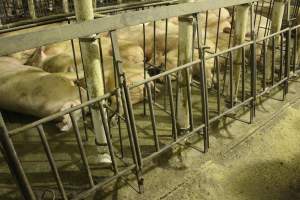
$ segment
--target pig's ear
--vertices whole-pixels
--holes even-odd
[[[44,47],[38,47],[27,61],[25,64],[26,65],[35,66],[39,67],[43,60],[44,61],[46,58],[46,54],[44,52]]]

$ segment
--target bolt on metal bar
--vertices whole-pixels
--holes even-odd
[[[52,153],[46,137],[43,127],[43,125],[38,125],[37,128],[39,134],[45,151],[51,168],[53,174],[57,184],[59,190],[61,194],[63,199],[66,200],[68,199],[67,195],[65,190],[60,176],[58,170]]]

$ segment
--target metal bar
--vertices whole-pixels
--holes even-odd
[[[71,115],[70,116],[73,128],[76,138],[80,153],[85,169],[87,173],[90,185],[90,187],[93,187],[95,185],[92,177],[92,173],[89,166],[88,161],[83,144],[82,140],[78,126],[78,125],[73,112],[69,114]]]
[[[221,91],[219,90],[221,90],[220,86],[221,88],[220,79],[220,71],[219,62],[219,58],[217,55],[215,58],[215,62],[214,62],[216,66],[216,70],[217,76],[216,74],[217,82],[217,110],[219,116],[221,112]]]
[[[266,81],[266,63],[267,57],[266,59],[267,55],[267,44],[265,40],[263,42],[263,80],[262,87],[263,85],[263,90],[265,90],[267,86]]]
[[[242,66],[241,64],[242,72],[242,101],[246,100],[245,99],[245,63],[246,65],[245,60],[246,60],[245,57],[245,49],[243,46],[242,51]]]
[[[171,114],[172,126],[172,133],[174,141],[178,140],[177,139],[177,135],[176,120],[174,104],[173,91],[172,86],[171,79],[170,75],[166,75],[167,84],[168,88],[169,95],[170,107]]]
[[[137,166],[133,164],[122,171],[120,171],[117,175],[110,177],[99,183],[98,183],[93,187],[81,193],[76,195],[77,196],[71,199],[74,200],[80,200],[85,199],[90,195],[94,193],[94,192],[98,190],[105,185],[106,185],[116,179],[124,175],[130,171],[137,167]]]
[[[167,69],[167,53],[168,37],[168,19],[166,19],[165,24],[165,38],[164,42],[165,46],[164,53],[164,71],[168,70]],[[164,107],[166,111],[167,104],[166,95],[165,95],[164,96]],[[164,93],[166,94],[167,89],[167,85],[165,84],[164,91]],[[166,75],[164,78],[165,83],[168,80],[166,80]]]
[[[146,59],[147,61],[146,54],[146,36],[145,25],[143,22],[143,53],[144,59],[143,63],[144,71],[144,79],[146,79],[147,72],[146,69]],[[145,100],[143,101],[144,115],[146,115],[146,104]],[[146,94],[146,88],[143,88],[143,95],[145,98]]]
[[[274,81],[275,76],[274,78],[275,74],[275,52],[276,54],[275,49],[275,37],[272,37],[272,48],[271,46],[272,50],[271,48],[272,52],[272,61],[271,68],[272,66],[271,71],[271,84],[274,85],[274,83],[275,79]]]
[[[0,28],[0,30],[3,29],[10,29],[12,28],[16,30],[20,30],[18,29],[25,27],[23,26],[30,27],[43,24],[48,21],[50,20],[55,21],[64,21],[67,19],[75,19],[74,14],[74,12],[66,14],[60,14],[48,16],[45,16],[34,19],[28,20],[24,20],[16,22],[3,25],[3,28]],[[112,13],[118,11],[118,12],[122,11],[129,10],[136,8],[141,8],[139,7],[145,8],[149,7],[152,5],[168,5],[175,4],[177,0],[173,1],[166,1],[162,2],[158,0],[152,1],[154,0],[147,2],[140,2],[125,4],[109,6],[101,7],[94,9],[95,14],[96,13],[107,14]]]
[[[115,176],[118,172],[118,169],[113,148],[112,142],[110,137],[108,124],[105,111],[103,107],[103,102],[98,102],[97,104],[99,107],[100,112],[104,129],[104,132],[105,134],[108,147],[112,161],[112,163],[114,170]]]
[[[155,67],[156,63],[156,21],[154,21],[153,24],[153,64]],[[153,88],[154,92],[153,101],[156,102],[156,91],[155,93],[156,89],[156,81],[154,81],[154,90]]]
[[[296,71],[297,58],[299,56],[297,55],[297,51],[298,41],[297,43],[298,39],[298,29],[295,29],[294,39],[293,50],[293,66],[292,70],[294,75]]]
[[[157,7],[150,9],[118,14],[108,17],[91,20],[67,25],[63,25],[58,28],[54,28],[46,30],[35,31],[8,37],[1,37],[0,42],[1,46],[5,46],[7,48],[0,48],[0,55],[5,55],[28,49],[34,48],[48,44],[69,40],[73,38],[78,38],[83,37],[97,33],[106,32],[110,30],[123,28],[126,27],[167,18],[195,13],[207,10],[223,7],[228,7],[234,5],[252,2],[252,0],[219,0],[217,4],[212,4],[210,0],[205,0],[205,1],[190,3],[183,3],[178,5],[174,5],[159,7]],[[18,46],[15,45],[15,41],[18,41]]]
[[[45,151],[50,165],[59,190],[61,194],[63,199],[67,200],[68,198],[65,190],[60,176],[54,159],[49,145],[45,134],[44,132],[43,125],[38,125],[37,128],[38,131],[43,145]]]
[[[134,117],[132,111],[132,106],[130,101],[130,97],[127,85],[126,78],[126,77],[123,71],[123,68],[120,55],[118,42],[117,38],[116,31],[111,31],[110,34],[113,52],[114,52],[114,59],[116,63],[117,75],[119,76],[117,76],[119,80],[122,103],[125,116],[128,133],[128,134],[130,141],[131,152],[132,152],[134,162],[136,166],[136,175],[139,187],[141,194],[143,191],[143,187],[142,166],[142,158],[140,148],[138,141]]]
[[[230,105],[230,109],[231,108],[234,106],[235,98],[234,100],[233,87],[233,59],[232,52],[230,52],[229,55],[229,87],[230,103],[229,101]]]
[[[77,81],[79,81],[79,76],[78,65],[76,59],[76,55],[74,43],[74,40],[73,39],[69,41],[71,41],[72,52],[74,64],[75,65],[76,75]],[[81,109],[83,121],[84,127],[85,138],[87,142],[88,140],[87,128],[86,123],[86,114],[84,110],[85,109]],[[78,90],[81,104],[83,101],[82,92],[80,87],[78,84]],[[69,24],[69,21],[68,22]],[[83,72],[84,74],[84,71]]]
[[[251,7],[250,13],[251,31],[251,40],[254,41],[253,44],[250,45],[251,51],[251,63],[250,61],[251,67],[251,95],[253,98],[252,102],[251,100],[250,117],[250,123],[252,123],[255,116],[256,102],[256,78],[257,74],[256,69],[256,39],[254,23],[254,4],[252,4]]]
[[[34,193],[26,175],[17,154],[13,144],[8,134],[8,132],[4,121],[1,112],[0,113],[0,150],[2,153],[9,167],[11,174],[15,179],[18,187],[24,200],[36,200],[36,197]]]
[[[200,79],[201,87],[200,91],[201,93],[202,113],[202,122],[206,125],[203,127],[204,137],[204,152],[207,152],[209,147],[209,138],[208,129],[209,123],[208,100],[208,96],[206,83],[205,64],[205,51],[202,47],[200,42],[201,38],[201,31],[199,25],[199,16],[197,15],[194,17],[196,18],[197,42],[198,49],[198,56],[200,60],[201,58],[201,63],[199,63],[200,73]]]
[[[116,93],[116,89],[111,92],[108,92],[102,96],[94,98],[81,104],[65,110],[43,118],[34,122],[21,127],[9,131],[9,134],[12,135],[16,134],[25,130],[29,128],[32,128],[40,124],[48,122],[53,120],[68,113],[87,106],[92,104],[98,101],[106,99],[112,95]],[[163,76],[164,76],[175,73],[180,70],[191,67],[191,66],[199,64],[202,61],[199,59],[196,60],[169,70],[165,72],[163,72],[158,75],[156,75],[146,79],[147,80],[138,81],[132,84],[128,85],[128,89],[132,89],[141,85],[145,84],[146,82],[150,82]],[[219,52],[210,56],[207,56],[206,59],[210,59],[215,57],[229,52],[242,47],[247,46],[253,43],[254,42],[248,42],[241,45],[236,46],[221,52]],[[272,34],[263,38],[256,40],[257,42],[265,40],[275,36],[276,35],[289,30],[285,29],[275,34]]]
[[[291,56],[290,47],[291,35],[291,31],[290,29],[287,33],[286,39],[285,56],[285,61],[284,72],[284,76],[287,77],[287,81],[285,81],[284,88],[284,100],[285,98],[285,97],[288,92],[289,86],[289,82],[288,82],[290,75],[290,66],[291,60],[290,62]]]
[[[145,83],[145,87],[147,92],[149,108],[151,122],[152,124],[153,135],[154,139],[154,143],[155,145],[156,151],[159,151],[160,147],[159,146],[159,142],[157,134],[156,126],[156,122],[154,112],[152,96],[151,89],[148,83]]]

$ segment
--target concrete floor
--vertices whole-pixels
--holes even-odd
[[[145,190],[144,194],[139,194],[135,191],[137,187],[133,176],[123,177],[95,193],[90,199],[123,199],[208,199],[220,200],[227,199],[289,199],[300,199],[299,193],[300,189],[300,135],[298,131],[300,127],[297,123],[300,118],[300,83],[292,81],[289,94],[286,101],[278,101],[283,93],[278,93],[267,100],[263,99],[257,109],[257,116],[254,123],[250,125],[228,118],[217,123],[212,124],[210,134],[211,147],[209,153],[202,154],[203,144],[201,138],[195,137],[188,141],[190,143],[177,146],[176,149],[186,149],[180,154],[173,154],[170,150],[155,160],[144,168]],[[87,186],[87,180],[80,159],[74,136],[70,133],[60,134],[49,125],[46,129],[47,135],[67,191],[75,193]],[[35,191],[44,191],[45,188],[56,189],[55,183],[49,171],[50,169],[38,136],[36,130],[31,130],[13,139],[18,153]],[[8,170],[0,156],[0,199],[20,199]],[[143,121],[138,124],[143,153],[143,156],[154,151],[152,133],[148,131],[142,132],[143,127],[149,127],[150,121],[148,117],[138,119],[140,115],[136,113],[137,120]],[[96,154],[92,136],[89,142],[85,145],[94,176],[99,180],[104,177],[112,174],[110,168],[100,166],[93,162],[92,156]],[[156,113],[161,117],[157,119],[160,135],[160,140],[162,144],[171,140],[164,136],[170,133],[171,128],[163,123],[165,115]],[[9,123],[10,128],[31,121],[20,117],[18,123]],[[245,109],[240,119],[247,121],[249,116]],[[128,142],[125,138],[124,143],[126,147],[125,158],[129,158],[128,151]],[[196,106],[195,117],[200,117]],[[114,144],[118,148],[118,140],[114,140]],[[14,115],[10,118],[19,117]]]
[[[198,149],[202,149],[202,142],[194,143],[187,148],[180,157],[176,156],[171,157],[167,154],[154,161],[152,166],[146,169],[145,180],[145,193],[141,195],[132,189],[132,186],[136,188],[135,182],[129,182],[133,186],[124,185],[124,181],[121,179],[116,183],[97,193],[90,199],[114,199],[137,199],[146,200],[150,199],[187,200],[193,199],[198,200],[249,200],[300,200],[300,95],[299,82],[292,82],[290,89],[290,93],[285,102],[276,100],[281,98],[282,92],[276,95],[260,104],[257,109],[257,116],[254,124],[249,125],[238,121],[233,122],[228,119],[211,127],[211,145],[210,152],[206,154],[202,154]],[[240,118],[248,119],[248,113]]]

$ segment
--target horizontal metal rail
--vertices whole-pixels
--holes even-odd
[[[60,14],[42,17],[35,19],[25,20],[13,23],[6,24],[1,26],[0,29],[0,33],[4,32],[8,32],[15,31],[21,29],[28,28],[32,27],[49,23],[57,22],[61,22],[75,19],[75,15],[72,11],[72,13],[64,14]],[[162,2],[158,0],[153,0],[155,1],[145,2],[139,2],[110,6],[100,7],[102,8],[97,8],[94,10],[96,17],[98,13],[99,14],[110,14],[110,13],[114,14],[114,12],[118,12],[126,10],[131,10],[136,9],[145,8],[153,6],[157,6],[174,4],[178,1],[176,0],[164,1]]]
[[[157,7],[145,10],[135,11],[115,15],[108,17],[98,19],[61,26],[62,27],[30,32],[13,36],[5,37],[0,38],[0,46],[6,48],[0,48],[0,55],[5,55],[28,49],[34,48],[53,43],[69,40],[76,38],[80,38],[99,33],[106,32],[112,30],[145,23],[158,20],[190,14],[197,13],[203,11],[236,5],[254,2],[253,0],[218,0],[218,3],[212,3],[211,1],[207,0],[205,1],[189,3],[184,3],[176,5]]]

